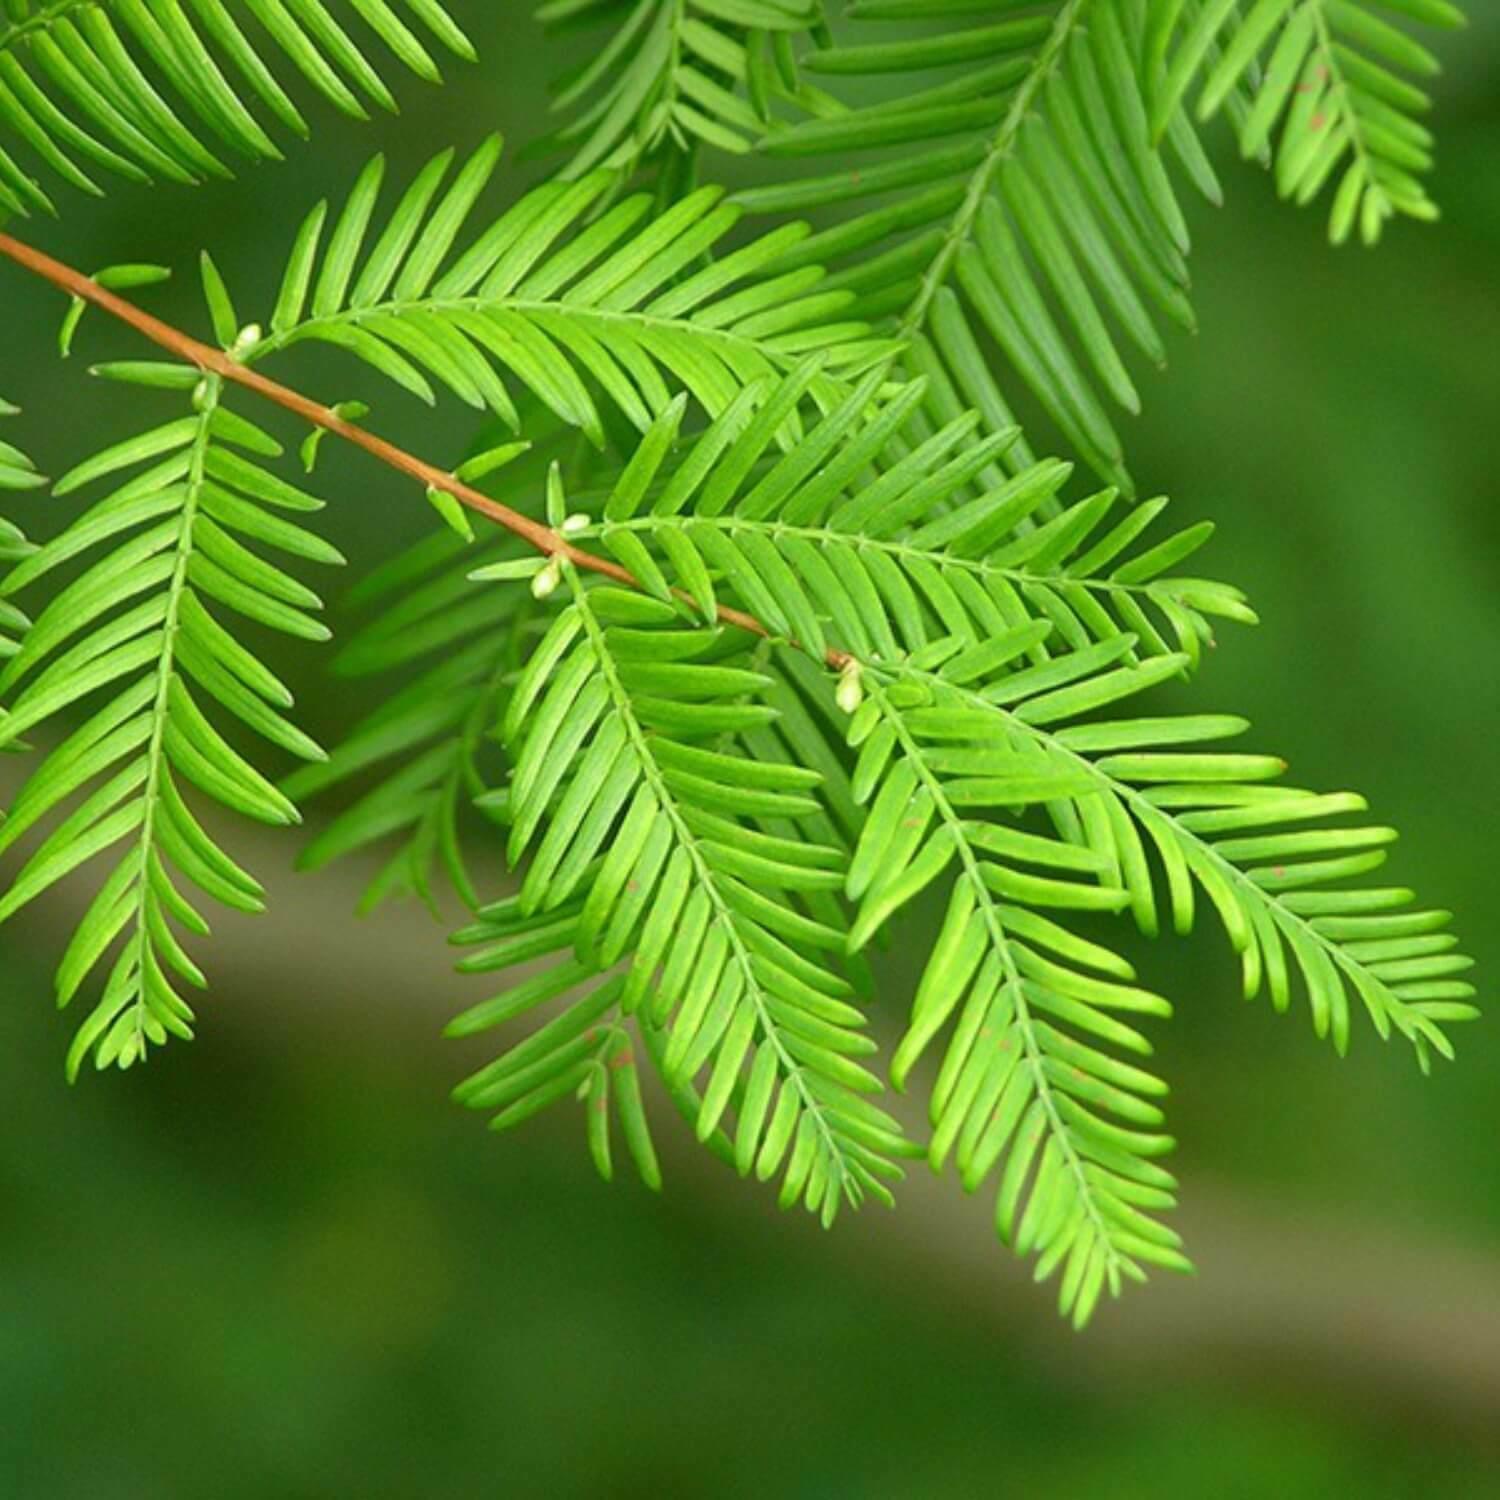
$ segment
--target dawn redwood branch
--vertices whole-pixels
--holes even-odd
[[[642,589],[640,582],[621,565],[572,545],[556,531],[469,486],[448,471],[440,469],[340,416],[335,410],[250,369],[228,353],[192,338],[43,252],[0,231],[0,254],[66,293],[104,311],[178,359],[253,392],[312,424],[366,451],[375,458],[429,488],[447,493],[460,503],[517,536],[547,556],[564,558],[578,568],[606,576],[630,588]],[[719,621],[768,638],[773,633],[755,617],[731,607],[718,606]],[[844,668],[851,658],[831,649],[824,660],[835,671]],[[682,600],[692,603],[686,592],[675,590]]]

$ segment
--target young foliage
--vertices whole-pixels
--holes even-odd
[[[818,377],[817,361],[804,361],[787,380],[754,383],[693,443],[673,444],[683,408],[662,414],[615,490],[582,488],[573,503],[605,505],[602,525],[579,513],[570,535],[582,545],[595,542],[664,598],[674,575],[709,618],[717,606],[714,577],[736,577],[761,618],[821,649],[830,613],[859,649],[896,654],[901,622],[932,618],[936,632],[957,631],[977,644],[1026,623],[1039,653],[1113,642],[1130,632],[1146,653],[1198,652],[1212,637],[1211,617],[1254,620],[1239,590],[1171,572],[1209,537],[1204,524],[1136,546],[1166,502],[1152,501],[1106,525],[1118,503],[1109,490],[1065,508],[1056,500],[1070,466],[1047,461],[953,512],[941,527],[913,529],[901,517],[944,506],[1011,436],[963,451],[979,419],[969,415],[902,460],[885,451],[926,391],[922,380],[874,397],[882,379],[873,373],[789,452],[772,440]],[[377,707],[325,764],[301,769],[285,786],[300,801],[384,764],[380,780],[310,845],[302,860],[309,869],[406,829],[411,833],[366,897],[407,886],[430,895],[426,866],[436,859],[466,904],[476,904],[461,845],[462,796],[481,797],[492,776],[484,729],[521,641],[534,628],[516,591],[473,592],[467,581],[476,566],[524,567],[520,544],[507,538],[474,548],[444,529],[382,567],[354,595],[363,608],[385,601],[381,612],[345,644],[334,665],[346,677],[364,679],[420,667],[422,673]],[[499,493],[526,509],[559,442],[554,436],[498,472]],[[1011,533],[1051,503],[1057,517],[1018,540]],[[849,485],[877,478],[859,509],[850,505]],[[748,477],[741,502],[727,507],[723,497]],[[1051,647],[1041,643],[1052,622],[1058,630]]]
[[[1427,57],[1366,0],[997,0],[855,0],[853,37],[836,41],[812,0],[548,0],[542,21],[611,29],[559,94],[561,169],[497,217],[479,208],[502,153],[494,137],[459,166],[443,151],[386,207],[379,157],[334,214],[320,203],[298,230],[270,317],[245,326],[212,259],[201,268],[217,348],[197,343],[110,299],[162,273],[124,264],[90,282],[8,238],[0,250],[72,294],[64,352],[89,302],[122,316],[181,362],[96,367],[123,383],[191,393],[191,410],[77,466],[56,494],[111,479],[111,490],[40,548],[0,522],[0,749],[51,741],[0,830],[0,850],[38,836],[0,904],[2,921],[103,853],[114,859],[61,963],[59,1001],[105,974],[67,1063],[129,1066],[194,1020],[181,990],[204,983],[182,934],[206,934],[199,898],[254,911],[262,893],[188,806],[188,796],[276,825],[298,821],[296,799],[352,788],[352,800],[305,849],[307,867],[379,845],[391,850],[364,903],[409,890],[440,910],[444,881],[471,911],[461,969],[502,978],[449,1032],[506,1031],[503,1051],[456,1090],[504,1130],[571,1094],[584,1105],[590,1153],[610,1177],[616,1129],[643,1180],[660,1185],[643,1075],[652,1074],[707,1147],[821,1218],[891,1192],[911,1155],[995,1195],[996,1226],[1078,1322],[1149,1266],[1183,1270],[1161,1102],[1168,1086],[1140,1064],[1170,1006],[1078,921],[1128,916],[1147,935],[1213,911],[1241,962],[1244,993],[1307,1004],[1316,1032],[1344,1051],[1360,1006],[1379,1033],[1449,1057],[1446,1027],[1476,1013],[1447,913],[1416,908],[1405,888],[1368,884],[1394,838],[1354,795],[1284,787],[1278,758],[1220,747],[1248,727],[1235,715],[1161,711],[1222,620],[1254,622],[1239,591],[1185,570],[1213,528],[1161,529],[1165,500],[1137,503],[1108,405],[1138,406],[1122,343],[1161,362],[1160,318],[1187,325],[1187,228],[1166,161],[1212,198],[1218,189],[1184,112],[1231,110],[1252,155],[1284,114],[1276,165],[1285,189],[1306,198],[1339,169],[1335,233],[1430,209],[1411,173],[1427,164],[1417,96],[1392,68],[1425,71]],[[219,64],[295,129],[301,121],[221,0],[6,0],[0,32],[0,121],[75,185],[93,187],[76,160],[190,179],[220,168],[178,111],[253,155],[275,154]],[[320,505],[263,466],[280,447],[223,401],[241,383],[313,422],[304,465],[335,432],[419,482],[443,529],[380,566],[350,597],[364,619],[335,661],[374,701],[331,758],[286,718],[292,696],[229,621],[322,641],[318,598],[263,550],[334,564],[337,552],[287,515]],[[261,367],[300,343],[330,344],[428,403],[452,393],[488,421],[467,460],[448,473],[364,431],[364,401],[327,407],[271,382]],[[942,912],[888,1075],[924,1095],[930,1137],[917,1144],[879,1103],[869,955],[925,897]],[[323,0],[237,0],[292,63],[347,110],[385,90]],[[692,185],[700,146],[740,151],[752,140],[774,157],[840,157],[838,169],[725,198]],[[1017,380],[1107,488],[1076,493],[1072,463],[1038,458],[1010,416]],[[387,0],[349,0],[358,18],[420,74],[432,59]],[[485,902],[467,844],[473,828],[501,831],[516,890]],[[817,234],[799,222],[744,240],[739,216],[849,207]],[[0,212],[47,201],[0,145]],[[405,0],[409,16],[459,53],[467,46],[434,0]],[[44,483],[21,451],[0,442],[0,490]],[[1402,18],[1456,20],[1441,0],[1379,0]],[[277,784],[259,766],[268,749],[303,763]],[[802,75],[860,87],[852,109]],[[627,192],[637,168],[655,166],[654,193]],[[10,601],[44,585],[33,622]]]
[[[893,436],[904,428],[927,394],[927,381],[883,387],[879,372],[869,377],[784,453],[776,439],[819,374],[817,360],[808,360],[781,382],[750,385],[673,464],[665,462],[679,413],[661,417],[604,506],[602,520],[576,527],[579,542],[595,538],[659,597],[667,598],[670,577],[710,616],[727,583],[735,599],[765,625],[821,658],[831,646],[873,662],[949,641],[974,648],[973,671],[1011,651],[1013,631],[1024,630],[1025,649],[1047,655],[1043,640],[1054,626],[1060,650],[1110,656],[1183,650],[1192,660],[1212,634],[1210,616],[1254,621],[1238,589],[1173,572],[1207,540],[1213,528],[1201,524],[1137,546],[1166,503],[1154,500],[1116,518],[1118,496],[1110,489],[1068,504],[1059,499],[1071,466],[1052,460],[1036,463],[986,489],[983,478],[1017,440],[1014,429],[977,440],[979,414],[966,413],[908,452],[893,451]]]
[[[1160,318],[1192,328],[1186,260],[1190,240],[1164,158],[1150,139],[1138,68],[1144,21],[1142,5],[1069,0],[982,15],[971,5],[859,0],[850,14],[866,23],[857,42],[818,50],[802,58],[803,69],[830,82],[870,78],[881,91],[877,102],[773,129],[760,144],[773,157],[840,163],[787,183],[748,189],[735,200],[755,213],[802,211],[827,202],[846,206],[839,221],[785,255],[775,268],[788,274],[822,263],[836,271],[824,285],[856,294],[850,311],[912,342],[908,368],[934,378],[929,401],[939,422],[973,405],[996,431],[1013,426],[1010,375],[1026,386],[1079,456],[1104,480],[1130,495],[1132,485],[1110,404],[1136,412],[1140,401],[1120,347],[1128,342],[1156,366],[1166,361]],[[1216,198],[1214,176],[1189,126],[1175,115],[1167,145],[1202,191]],[[1010,368],[1002,375],[982,350],[991,339]],[[1035,461],[1023,440],[1011,449],[1012,468]],[[933,28],[913,38],[908,22],[931,17]]]
[[[1416,118],[1431,108],[1431,98],[1411,79],[1428,79],[1440,71],[1437,59],[1402,23],[1452,29],[1466,24],[1462,11],[1448,0],[1258,0],[1244,8],[1218,0],[1151,0],[1152,127],[1158,132],[1195,89],[1199,118],[1210,119],[1239,84],[1250,85],[1254,104],[1239,119],[1239,142],[1246,158],[1273,151],[1279,194],[1305,205],[1335,180],[1329,236],[1338,245],[1357,227],[1366,245],[1376,243],[1387,220],[1398,213],[1429,221],[1438,214],[1419,176],[1432,168],[1433,135]]]
[[[434,382],[518,431],[521,422],[507,375],[601,448],[606,437],[599,395],[639,432],[672,403],[674,384],[688,390],[711,415],[723,410],[750,380],[785,369],[810,347],[824,352],[830,374],[849,376],[888,356],[893,346],[845,315],[848,293],[788,298],[785,284],[761,277],[765,267],[808,233],[805,225],[789,225],[700,267],[699,259],[720,245],[741,214],[714,188],[699,189],[654,217],[650,194],[631,195],[590,220],[617,178],[599,170],[575,182],[554,181],[524,196],[501,217],[470,230],[476,203],[500,157],[500,140],[491,137],[439,193],[454,154],[442,152],[411,183],[376,233],[372,229],[384,166],[378,157],[362,173],[324,244],[326,205],[318,205],[299,231],[266,337],[244,357],[252,364],[302,341],[332,343],[430,403]]]
[[[641,1032],[673,1097],[691,1108],[697,1136],[763,1180],[781,1172],[783,1207],[799,1201],[830,1224],[842,1202],[891,1197],[885,1182],[900,1175],[891,1157],[905,1151],[897,1123],[866,1100],[882,1086],[859,1059],[875,1051],[838,960],[848,941],[829,893],[840,886],[844,851],[798,827],[819,812],[817,771],[745,754],[736,741],[765,728],[776,711],[759,700],[771,684],[739,638],[687,625],[675,606],[582,578],[564,562],[556,586],[568,596],[510,695],[502,729],[514,766],[505,807],[510,863],[532,851],[519,896],[476,932],[501,938],[466,963],[468,969],[506,968],[545,955],[563,955],[542,975],[528,975],[454,1021],[454,1035],[487,1029],[628,962],[625,975],[606,980],[542,1033],[520,1044],[460,1087],[458,1098],[475,1108],[505,1107],[494,1123],[504,1127],[589,1079],[625,1018],[641,1014]],[[734,1132],[715,1133],[731,1113]]]
[[[1086,675],[1081,654],[1039,666],[1017,661],[990,675],[952,674],[937,651],[861,675],[868,697],[850,721],[855,791],[871,812],[850,870],[848,894],[861,905],[852,931],[862,939],[951,868],[956,872],[947,913],[892,1066],[897,1084],[936,1038],[952,1026],[930,1102],[934,1167],[950,1154],[970,1191],[1003,1160],[997,1216],[1002,1235],[1040,1253],[1038,1276],[1064,1264],[1063,1311],[1087,1290],[1137,1274],[1136,1260],[1181,1268],[1176,1240],[1138,1210],[1170,1207],[1171,1181],[1152,1160],[1170,1144],[1159,1134],[1161,1082],[1099,1047],[1149,1056],[1150,1042],[1120,1015],[1168,1016],[1167,1003],[1134,988],[1128,963],[1058,924],[1073,912],[1130,910],[1143,931],[1154,936],[1168,911],[1176,932],[1190,932],[1201,890],[1242,960],[1246,998],[1265,988],[1282,1011],[1299,981],[1317,1030],[1343,1052],[1349,1043],[1351,996],[1361,1002],[1380,1036],[1406,1036],[1426,1067],[1429,1049],[1453,1055],[1442,1026],[1476,1015],[1446,911],[1409,911],[1410,891],[1356,884],[1383,863],[1393,830],[1346,820],[1366,807],[1352,794],[1319,795],[1274,784],[1285,764],[1271,756],[1204,748],[1248,727],[1234,716],[1112,717],[1184,664],[1171,657]],[[1050,827],[1029,829],[1015,819],[1029,807],[1045,806]]]
[[[394,111],[396,101],[368,54],[371,40],[424,80],[440,82],[439,68],[422,37],[461,57],[474,58],[472,46],[438,0],[285,0],[4,0],[0,7],[0,212],[54,211],[51,200],[32,171],[6,149],[7,138],[73,187],[95,195],[102,191],[83,163],[140,183],[156,178],[187,183],[231,174],[204,139],[206,133],[251,159],[280,159],[281,152],[257,115],[256,106],[295,136],[307,137],[309,126],[267,59],[296,70],[316,93],[348,116],[366,118],[366,102]]]
[[[552,112],[570,118],[536,143],[535,150],[570,153],[556,176],[574,180],[596,167],[614,167],[628,175],[650,157],[666,158],[665,191],[681,190],[691,171],[691,156],[701,145],[743,155],[761,130],[773,99],[797,99],[816,105],[817,95],[799,88],[794,57],[794,39],[822,26],[818,0],[548,0],[535,11],[538,22],[557,31],[609,32],[586,59],[553,85]]]
[[[831,727],[835,699],[850,720],[858,840],[844,888],[857,907],[848,946],[857,951],[932,883],[954,872],[950,909],[892,1067],[897,1084],[949,1021],[959,1018],[931,1099],[933,1165],[953,1156],[970,1191],[1003,1163],[996,1218],[1003,1237],[1040,1254],[1039,1275],[1060,1269],[1063,1310],[1083,1320],[1101,1289],[1140,1275],[1140,1262],[1182,1268],[1176,1238],[1141,1211],[1171,1206],[1156,1079],[1098,1047],[1149,1055],[1149,1041],[1115,1012],[1167,1016],[1167,1003],[1136,989],[1124,960],[1058,924],[1070,913],[1131,910],[1143,932],[1157,932],[1162,877],[1175,929],[1191,930],[1198,885],[1242,958],[1246,995],[1265,987],[1282,1010],[1299,975],[1319,1034],[1348,1046],[1350,994],[1358,996],[1378,1029],[1451,1056],[1441,1025],[1474,1014],[1443,912],[1402,912],[1410,892],[1349,885],[1384,862],[1390,829],[1327,823],[1364,808],[1362,799],[1271,787],[1281,761],[1201,748],[1247,727],[1232,716],[1094,718],[1185,671],[1208,628],[1204,610],[1244,617],[1239,595],[1216,584],[1165,575],[1204,538],[1196,527],[1116,563],[1150,518],[1143,508],[1106,531],[1107,492],[1018,537],[1015,530],[1061,482],[1057,465],[1043,465],[953,509],[949,499],[991,456],[982,445],[944,462],[967,429],[874,477],[869,466],[922,393],[914,386],[876,410],[866,387],[750,481],[808,376],[805,371],[721,417],[663,480],[664,444],[648,445],[580,539],[597,536],[670,608],[673,583],[706,615],[728,602],[837,668],[836,679],[802,667],[792,678]],[[1175,653],[1151,624],[1146,605],[1166,611],[1185,650]],[[1108,611],[1123,598],[1149,633],[1144,641]],[[1017,816],[1045,806],[1048,832],[1017,826]]]
[[[396,846],[361,898],[362,912],[395,894],[410,892],[437,909],[437,875],[472,910],[482,903],[464,848],[470,809],[501,783],[504,762],[493,732],[509,689],[542,623],[530,619],[530,595],[512,590],[475,590],[469,578],[477,566],[510,565],[534,556],[513,536],[487,537],[475,545],[447,526],[383,563],[348,594],[348,607],[365,617],[334,658],[333,671],[348,684],[370,684],[375,704],[324,762],[301,767],[281,785],[299,803],[355,784],[361,791],[304,849],[298,866],[309,871],[373,846]],[[572,434],[532,401],[525,426],[539,439],[524,455],[497,450],[506,460],[494,476],[524,506],[541,491],[551,456]]]
[[[1170,1016],[1168,1003],[1131,985],[1133,970],[1113,952],[1071,934],[1045,912],[1117,912],[1130,899],[1115,868],[1087,844],[1022,831],[1004,817],[1040,803],[1063,804],[1088,790],[1078,773],[960,721],[917,682],[868,678],[869,697],[850,723],[850,743],[861,749],[855,792],[871,811],[847,879],[847,894],[861,905],[853,936],[861,942],[952,866],[956,874],[943,925],[912,1004],[910,1026],[892,1061],[892,1076],[899,1088],[931,1041],[958,1017],[930,1098],[930,1163],[939,1170],[951,1154],[966,1189],[973,1192],[998,1168],[996,1231],[1020,1253],[1038,1253],[1037,1279],[1061,1270],[1060,1305],[1081,1326],[1104,1287],[1118,1295],[1122,1276],[1142,1279],[1141,1261],[1187,1270],[1178,1237],[1146,1213],[1172,1207],[1173,1178],[1154,1162],[1173,1144],[1160,1130],[1165,1082],[1099,1047],[1149,1057],[1152,1045],[1128,1018]]]
[[[0,903],[2,922],[79,868],[122,844],[125,851],[97,891],[56,972],[57,1003],[68,1005],[98,968],[106,968],[102,996],[77,1033],[67,1064],[71,1078],[92,1051],[96,1065],[128,1067],[169,1036],[191,1037],[194,1013],[178,987],[207,984],[178,935],[210,930],[183,886],[239,911],[261,910],[261,888],[200,823],[183,792],[189,787],[235,813],[277,826],[301,821],[294,806],[212,721],[210,707],[237,733],[306,760],[324,753],[284,716],[292,694],[222,620],[224,611],[300,639],[326,640],[316,595],[246,542],[310,562],[339,563],[340,554],[313,533],[273,512],[315,510],[321,504],[270,475],[254,458],[281,452],[267,434],[223,405],[220,382],[174,365],[152,369],[152,382],[195,386],[191,413],[101,451],[58,481],[59,496],[111,479],[117,485],[49,543],[31,550],[0,585],[7,600],[81,560],[93,558],[42,609],[0,677],[7,708],[0,720],[0,744],[9,749],[80,702],[91,704],[88,717],[50,750],[24,784],[0,830],[0,851],[10,848],[71,801],[71,809],[30,853]]]
[[[580,541],[597,534],[666,603],[673,583],[706,614],[729,602],[840,671],[846,709],[872,672],[941,687],[953,714],[933,716],[940,738],[976,741],[974,756],[954,745],[940,753],[943,767],[965,765],[980,807],[1009,774],[1056,776],[1086,799],[1070,814],[1066,789],[1001,802],[1047,802],[1069,842],[1089,848],[1148,934],[1160,926],[1141,835],[1156,849],[1168,879],[1175,927],[1189,930],[1193,911],[1190,875],[1219,911],[1254,994],[1264,974],[1278,1008],[1288,1003],[1283,941],[1304,976],[1319,1033],[1347,1042],[1348,1010],[1340,976],[1359,994],[1379,1029],[1448,1051],[1431,1021],[1449,1019],[1443,1005],[1464,995],[1404,989],[1405,981],[1447,980],[1465,961],[1444,958],[1440,972],[1383,971],[1385,956],[1341,949],[1345,927],[1310,920],[1385,912],[1409,900],[1401,891],[1325,891],[1384,863],[1387,828],[1285,828],[1364,809],[1351,794],[1324,797],[1268,786],[1285,768],[1271,756],[1207,753],[1200,744],[1242,731],[1244,722],[1218,715],[1078,724],[1071,722],[1185,674],[1210,630],[1210,615],[1253,620],[1235,589],[1168,572],[1207,538],[1204,527],[1187,528],[1127,557],[1151,515],[1144,506],[1108,528],[1109,492],[1064,508],[1055,520],[1015,535],[1059,480],[1056,465],[1039,465],[991,493],[952,509],[945,502],[988,457],[982,445],[946,462],[949,444],[936,444],[871,480],[869,461],[920,395],[920,386],[898,392],[872,412],[868,387],[810,429],[803,443],[747,482],[808,374],[806,369],[713,425],[661,485],[650,462],[637,460],[606,501],[603,522],[575,528]],[[856,801],[905,740],[893,724],[875,737],[854,778]],[[875,864],[894,882],[905,864],[883,848]],[[1175,644],[1153,626],[1151,608],[1171,624]],[[1427,913],[1408,919],[1424,932],[1442,923]],[[652,543],[650,551],[620,547],[621,535]],[[906,821],[908,858],[922,842]]]

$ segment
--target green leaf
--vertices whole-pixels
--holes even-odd
[[[58,998],[66,1004],[107,958],[112,962],[102,997],[78,1032],[67,1066],[71,1077],[90,1052],[98,1065],[131,1066],[169,1036],[191,1036],[191,1011],[173,989],[174,977],[200,988],[206,982],[177,929],[202,937],[208,928],[177,880],[239,910],[260,910],[260,887],[209,837],[182,797],[177,776],[229,809],[279,825],[299,819],[294,805],[214,723],[205,707],[225,709],[239,729],[301,759],[325,760],[322,750],[279,711],[292,701],[284,686],[213,615],[197,591],[206,575],[211,597],[223,596],[279,624],[307,618],[282,600],[316,603],[311,591],[232,537],[229,529],[299,558],[328,563],[343,560],[327,542],[261,508],[266,502],[304,509],[317,503],[220,447],[227,440],[271,447],[255,427],[223,410],[218,380],[194,376],[196,414],[116,445],[72,470],[59,493],[134,471],[50,543],[26,557],[5,581],[11,593],[33,589],[61,565],[90,556],[90,566],[55,596],[26,634],[4,681],[13,696],[0,720],[0,737],[13,738],[83,700],[105,695],[89,717],[39,761],[0,832],[0,849],[16,844],[61,810],[68,809],[31,853],[0,902],[0,918],[14,913],[62,877],[124,841],[125,848],[86,912],[57,972]]]
[[[473,1107],[498,1110],[502,1127],[570,1091],[588,1057],[583,1026],[609,1021],[599,1045],[608,1056],[635,1026],[677,1104],[711,1147],[744,1079],[769,1077],[781,1100],[775,1121],[739,1119],[739,1153],[753,1155],[766,1176],[783,1167],[783,1196],[830,1221],[840,1204],[885,1195],[895,1156],[905,1152],[896,1123],[858,1098],[878,1084],[850,1055],[864,1051],[859,1012],[843,1002],[851,987],[830,963],[843,935],[820,919],[831,882],[805,863],[796,843],[757,830],[822,814],[809,793],[821,778],[793,766],[767,766],[678,730],[675,714],[658,719],[658,704],[710,705],[756,694],[765,678],[722,655],[719,635],[640,620],[621,625],[597,606],[618,591],[588,585],[565,564],[571,614],[548,634],[517,690],[507,728],[515,763],[509,806],[512,859],[533,850],[518,898],[486,910],[461,939],[480,948],[464,967],[482,971],[534,961],[543,952],[575,954],[474,1008],[458,1023],[463,1029],[500,1023],[634,954],[625,981],[608,981],[461,1086],[458,1096]],[[856,1136],[842,1121],[843,1113],[865,1122]]]
[[[810,389],[831,400],[844,370],[859,370],[888,347],[865,339],[863,323],[830,319],[845,299],[791,304],[764,333],[744,313],[745,298],[760,296],[757,274],[784,235],[766,250],[747,247],[717,261],[711,276],[680,277],[692,260],[718,246],[738,215],[719,204],[719,190],[704,189],[645,224],[648,197],[629,197],[592,221],[589,214],[613,178],[600,172],[571,187],[549,184],[525,196],[505,214],[474,229],[482,187],[494,165],[499,142],[490,140],[463,166],[447,196],[437,196],[452,153],[434,158],[402,195],[365,254],[383,171],[378,159],[361,175],[330,237],[320,265],[310,219],[294,242],[272,331],[242,355],[255,364],[298,342],[333,343],[429,402],[435,386],[446,386],[514,428],[518,420],[515,382],[602,448],[605,430],[591,384],[640,431],[656,430],[668,449],[689,397],[712,417],[729,410],[746,386],[794,367],[803,344],[814,342],[828,351]],[[639,461],[649,469],[664,456],[647,447]],[[615,509],[632,503],[627,489]],[[686,391],[674,399],[668,382]]]
[[[368,48],[376,41],[419,77],[435,79],[435,64],[412,30],[380,0],[363,0],[353,8],[372,34],[359,40],[319,4],[296,9],[256,7],[260,33],[253,41],[231,9],[219,4],[135,6],[118,1],[62,0],[41,10],[13,9],[0,23],[0,68],[5,104],[0,109],[0,173],[0,204],[17,188],[28,204],[51,211],[52,205],[32,178],[3,148],[7,143],[23,147],[69,185],[97,195],[99,187],[81,161],[138,182],[151,173],[182,183],[229,172],[202,142],[204,128],[249,159],[279,159],[280,149],[251,112],[252,99],[264,103],[286,129],[305,137],[308,127],[297,106],[278,81],[270,60],[291,64],[315,91],[348,115],[364,116],[362,104],[340,75],[347,75],[384,108],[395,104],[369,60]],[[408,0],[408,8],[447,51],[472,59],[473,49],[438,0]],[[118,287],[146,285],[145,279],[104,282]],[[111,268],[128,278],[136,267]]]

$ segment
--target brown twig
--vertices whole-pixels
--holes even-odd
[[[70,295],[108,313],[178,359],[257,394],[312,424],[366,451],[376,459],[430,488],[449,494],[465,506],[521,538],[547,556],[563,558],[582,569],[606,576],[630,588],[643,589],[639,581],[621,565],[572,545],[555,530],[482,493],[453,476],[340,416],[336,411],[250,369],[229,354],[197,340],[149,314],[69,266],[0,231],[0,254]],[[754,616],[728,606],[717,607],[719,621],[767,638],[774,634]],[[850,660],[846,654],[830,650],[824,659],[831,668],[841,670]],[[677,589],[678,597],[691,604],[691,597]]]

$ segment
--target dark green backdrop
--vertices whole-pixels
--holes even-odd
[[[72,906],[61,900],[0,943],[0,1495],[24,1500],[434,1496],[1008,1496],[1483,1497],[1500,1493],[1500,1030],[1492,1021],[1463,1033],[1461,1061],[1429,1079],[1362,1029],[1347,1063],[1313,1041],[1307,1021],[1239,1002],[1233,965],[1213,936],[1143,952],[1143,973],[1179,1003],[1162,1044],[1198,1279],[1157,1281],[1075,1338],[990,1240],[986,1211],[916,1179],[904,1215],[872,1214],[825,1237],[672,1143],[665,1199],[593,1181],[569,1118],[499,1141],[443,1101],[467,1060],[435,1035],[466,989],[446,973],[440,931],[410,910],[352,926],[353,876],[281,877],[290,849],[254,846],[278,902],[259,924],[222,923],[201,1040],[129,1076],[61,1082],[68,1022],[51,1012],[47,968]],[[1258,172],[1226,162],[1231,204],[1195,214],[1198,339],[1180,343],[1132,438],[1136,473],[1219,525],[1213,568],[1250,591],[1266,624],[1228,635],[1190,694],[1197,705],[1247,711],[1303,784],[1359,787],[1404,834],[1397,869],[1434,903],[1454,907],[1486,979],[1499,972],[1500,502],[1500,12],[1471,0],[1482,21],[1444,46],[1438,228],[1398,227],[1377,254],[1326,249],[1320,216],[1281,207]],[[364,129],[320,117],[314,145],[227,188],[68,202],[63,224],[32,227],[38,243],[85,267],[212,245],[246,303],[267,301],[294,220],[316,196],[338,192],[377,144],[406,166],[440,143],[470,146],[494,126],[523,141],[555,59],[518,6],[458,4],[487,60],[440,93],[405,87],[406,117]],[[117,392],[91,386],[81,364],[138,350],[94,319],[71,367],[55,360],[55,299],[0,267],[0,389],[30,408],[10,429],[53,472],[130,423]],[[357,457],[328,454],[329,528],[359,563],[428,524],[421,501]],[[469,438],[464,420],[383,395],[372,422],[441,460]],[[306,653],[293,663],[313,727],[330,734],[340,718]],[[303,379],[331,401],[351,393],[349,367],[312,362]],[[168,316],[200,320],[189,279],[151,299]],[[46,499],[26,519],[45,534]]]

